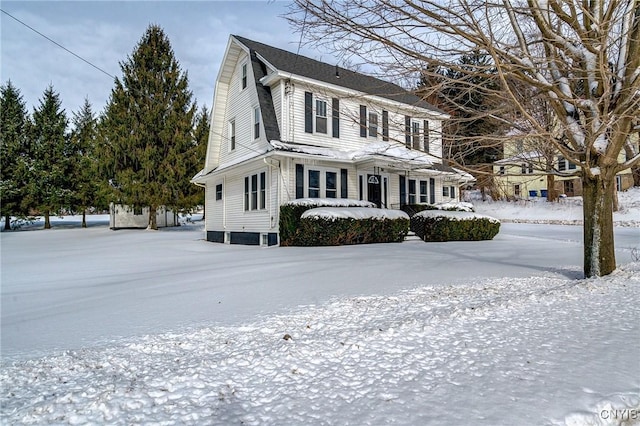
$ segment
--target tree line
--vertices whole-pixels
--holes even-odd
[[[50,216],[65,213],[82,213],[85,228],[87,209],[105,210],[111,202],[132,207],[150,207],[149,228],[157,230],[155,210],[163,205],[184,213],[205,202],[203,189],[190,183],[205,155],[209,129],[209,116],[206,105],[199,109],[188,86],[188,77],[177,61],[168,38],[159,26],[151,25],[127,59],[120,63],[122,78],[116,77],[107,105],[101,113],[96,114],[88,99],[69,119],[63,107],[60,97],[51,84],[44,92],[38,105],[30,115],[19,89],[9,80],[0,87],[0,213],[5,218],[4,230],[11,229],[11,218],[25,218],[36,213],[45,216],[45,230],[51,227]]]

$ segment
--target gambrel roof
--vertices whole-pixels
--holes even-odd
[[[370,76],[345,69],[325,63],[284,50],[253,41],[237,35],[232,35],[235,39],[265,60],[277,70],[365,93],[409,105],[426,109],[439,114],[444,114],[443,111],[428,103],[418,96],[395,84]]]

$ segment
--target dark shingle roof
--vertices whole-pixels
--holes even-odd
[[[419,97],[397,85],[377,78],[345,69],[339,68],[339,78],[336,77],[336,66],[325,63],[290,52],[247,39],[233,34],[233,37],[250,49],[258,54],[279,70],[316,80],[381,97],[406,104],[423,108],[443,114],[443,111],[426,102]]]

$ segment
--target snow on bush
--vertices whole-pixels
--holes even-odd
[[[340,219],[399,219],[403,218],[408,220],[409,216],[404,212],[400,210],[394,210],[374,208],[362,207],[338,208],[339,207],[320,207],[308,210],[303,213],[301,217],[302,219],[309,218],[319,218],[331,220]]]
[[[425,210],[412,216],[410,224],[412,230],[419,237],[425,241],[467,241],[490,240],[499,232],[500,224],[499,220],[491,217],[472,212],[436,210]]]

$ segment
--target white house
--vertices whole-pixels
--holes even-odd
[[[204,168],[191,181],[206,188],[206,239],[215,242],[263,245],[278,245],[279,209],[282,203],[298,198],[352,198],[372,201],[380,207],[398,209],[404,204],[435,203],[459,199],[459,186],[473,180],[473,176],[442,164],[441,123],[448,115],[398,86],[385,81],[324,63],[241,37],[231,35],[216,82],[207,153]]]

